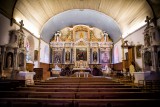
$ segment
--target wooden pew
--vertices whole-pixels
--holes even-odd
[[[139,92],[142,90],[138,88],[80,88],[79,87],[78,92]]]
[[[160,99],[55,99],[37,98],[4,98],[0,98],[0,106],[3,107],[20,107],[18,106],[25,107],[52,107],[50,106],[59,107],[159,107],[160,105],[159,100],[160,102]]]
[[[128,85],[96,85],[98,84],[94,85],[90,84],[91,85],[82,84],[78,84],[80,85],[29,85],[26,87],[39,87],[43,88],[41,87],[50,88],[132,88],[132,86]]]
[[[38,98],[28,98],[30,99],[26,98],[0,98],[0,107],[74,107],[73,99],[54,99]]]
[[[160,97],[159,93],[155,92],[38,92],[22,91],[21,92],[15,91],[0,91],[0,96],[1,94],[0,98],[65,98],[70,99],[68,98],[73,99],[137,99],[135,98],[144,99],[148,99],[146,98],[153,99],[160,99]]]
[[[75,107],[156,107],[160,106],[160,103],[158,103],[160,100],[160,99],[75,99]],[[156,104],[157,102],[157,106]]]
[[[159,93],[149,92],[77,92],[76,95],[76,99],[137,99],[135,98],[142,99],[148,99],[146,98],[153,99],[160,99],[160,97]]]
[[[35,87],[21,87],[17,88],[17,91],[31,91],[46,92],[141,92],[141,89],[137,88],[47,88],[43,87],[45,88]]]
[[[60,98],[75,99],[75,97],[76,93],[74,92],[37,92],[23,91],[20,92],[16,91],[2,91],[4,92],[0,91],[1,96],[0,97],[1,98],[58,98],[56,99]]]
[[[17,87],[24,87],[25,85],[25,80],[0,80],[0,91],[1,91],[5,90],[3,91],[9,90],[13,90]]]

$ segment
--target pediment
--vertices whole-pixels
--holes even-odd
[[[75,42],[76,47],[77,46],[88,46],[88,42],[82,38],[78,40]]]

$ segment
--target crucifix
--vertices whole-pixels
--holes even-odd
[[[23,20],[22,20],[18,23],[20,23],[20,30],[22,30],[23,25],[24,27]]]
[[[146,17],[145,23],[146,21],[147,23],[147,28],[150,26],[150,24],[149,26],[151,18],[147,16]]]

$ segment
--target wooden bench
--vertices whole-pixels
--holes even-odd
[[[158,99],[75,99],[75,104],[76,106],[74,107],[156,107],[160,106],[160,104],[158,103],[160,100]],[[159,105],[156,105],[157,104]]]
[[[0,107],[73,107],[74,103],[72,102],[74,102],[73,99],[54,99],[38,98],[28,98],[30,99],[26,98],[0,98]]]
[[[20,107],[18,106],[25,107],[52,107],[50,106],[59,107],[159,107],[160,105],[159,100],[160,102],[160,99],[54,99],[36,98],[4,98],[0,98],[0,106],[3,107]]]
[[[17,88],[17,91],[31,91],[46,92],[141,92],[141,89],[137,88],[47,88],[43,87],[45,88],[35,87],[21,87]]]

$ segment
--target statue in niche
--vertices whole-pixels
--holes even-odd
[[[6,62],[6,68],[11,68],[12,67],[13,59],[13,55],[10,51],[7,55]]]
[[[24,42],[22,34],[19,38],[19,48],[23,48],[24,46]]]
[[[11,68],[12,63],[12,59],[10,54],[7,59],[8,63],[8,68]]]
[[[97,61],[97,52],[95,50],[93,53],[93,61]]]
[[[70,61],[70,52],[68,50],[66,53],[66,61]]]
[[[82,31],[80,34],[80,38],[83,38],[84,37]]]
[[[24,55],[25,54],[21,53],[19,55],[19,64],[20,68],[22,66],[24,66]]]
[[[151,52],[147,51],[144,53],[144,62],[146,66],[152,66],[151,56]]]

